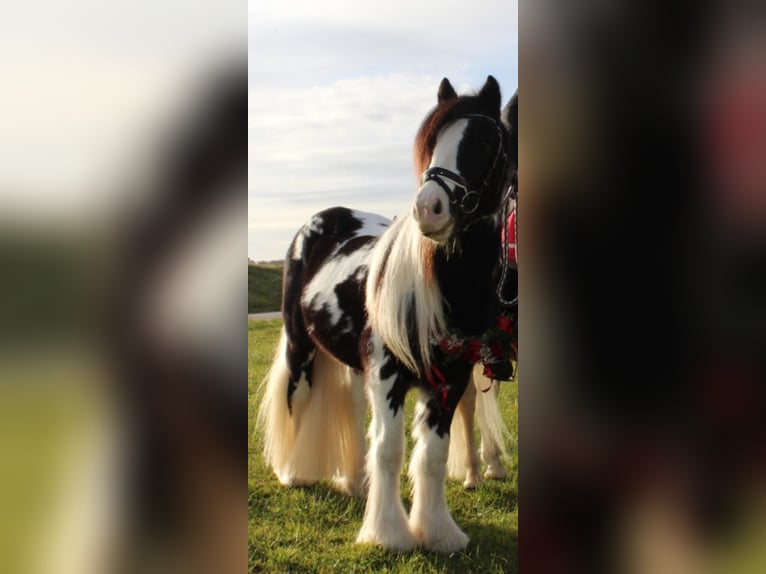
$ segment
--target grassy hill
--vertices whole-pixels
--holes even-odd
[[[266,264],[248,264],[248,313],[254,313],[274,311],[279,311],[281,307],[282,281],[283,263],[268,263]]]

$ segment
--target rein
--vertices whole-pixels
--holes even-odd
[[[511,211],[516,211],[517,190],[513,178],[504,198],[502,218],[503,239],[501,249],[501,276],[497,286],[496,294],[500,303],[503,307],[512,307],[518,303],[518,291],[512,300],[506,300],[503,295],[503,288],[507,279],[507,275],[510,263],[509,258],[509,248],[511,244],[507,224]],[[513,227],[514,236],[513,241],[514,246],[518,246],[518,226],[516,222]],[[508,209],[512,198],[514,202],[513,210]]]
[[[507,155],[504,148],[503,127],[501,123],[489,116],[481,114],[468,114],[455,119],[482,119],[490,122],[496,127],[498,138],[497,145],[493,162],[482,181],[479,190],[472,189],[464,177],[457,173],[441,167],[431,167],[424,172],[421,181],[421,186],[428,181],[434,181],[444,190],[449,199],[450,205],[456,207],[463,217],[473,214],[480,204],[481,196],[496,173],[498,168],[504,171],[507,161]],[[467,229],[474,221],[468,221],[462,226],[462,230]],[[448,186],[447,180],[452,183],[453,187]]]

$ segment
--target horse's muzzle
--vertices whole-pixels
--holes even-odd
[[[447,194],[437,185],[429,181],[422,186],[417,194],[413,208],[413,214],[423,234],[433,240],[440,243],[444,242],[450,235],[453,223],[453,219],[450,210],[450,203]]]

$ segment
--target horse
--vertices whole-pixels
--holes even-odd
[[[267,377],[257,420],[264,432],[264,456],[281,483],[290,487],[330,478],[341,491],[367,494],[364,516],[356,542],[376,544],[394,551],[407,551],[417,547],[448,553],[463,550],[469,541],[446,508],[445,483],[450,427],[456,407],[471,378],[472,361],[452,360],[443,350],[443,342],[457,333],[475,339],[494,327],[501,308],[497,295],[502,287],[501,238],[507,183],[508,130],[500,120],[501,88],[490,75],[477,94],[459,96],[446,78],[439,84],[436,107],[425,117],[415,139],[415,164],[422,181],[411,208],[393,220],[339,206],[319,212],[300,228],[287,251],[283,283],[283,327],[274,361]],[[417,442],[408,467],[413,486],[413,503],[408,517],[402,502],[399,481],[404,452],[404,400],[409,389],[419,391],[413,434]],[[369,451],[365,454],[365,391],[372,410]]]
[[[501,416],[497,400],[500,387],[482,373],[482,365],[476,365],[472,375],[472,384],[468,385],[457,407],[450,431],[450,445],[447,463],[448,477],[455,479],[463,479],[463,487],[469,490],[475,489],[481,480],[480,459],[486,466],[483,478],[500,480],[506,477],[507,473],[500,456],[508,454],[506,443],[510,433]],[[474,422],[478,423],[481,440],[479,449],[476,444]]]
[[[507,474],[500,455],[508,455],[506,443],[510,437],[510,433],[502,418],[498,408],[497,398],[500,388],[492,378],[487,377],[481,365],[476,365],[472,377],[472,385],[468,385],[455,413],[450,432],[450,445],[447,466],[449,478],[458,479],[464,478],[463,485],[467,490],[476,488],[481,478],[479,461],[480,457],[486,466],[483,478],[492,479],[504,479]],[[518,123],[518,93],[517,91],[502,110],[501,120],[509,132],[509,147],[507,166],[507,177],[510,185],[517,187],[516,174],[518,163],[518,141],[516,127]],[[507,299],[515,299],[518,291],[518,278],[516,268],[516,242],[514,233],[510,244],[512,251],[510,261],[514,268],[510,271],[511,276],[504,286]],[[478,422],[481,437],[480,450],[476,447],[474,421]],[[511,200],[515,209],[515,192]]]

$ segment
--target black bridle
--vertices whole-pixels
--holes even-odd
[[[457,173],[441,167],[431,167],[424,172],[421,181],[421,186],[428,181],[434,181],[444,190],[449,199],[451,209],[456,209],[458,213],[452,212],[456,219],[465,220],[460,228],[464,230],[474,222],[465,218],[475,212],[480,204],[482,195],[494,177],[499,173],[504,173],[507,161],[507,156],[504,146],[504,127],[500,122],[489,116],[481,114],[468,114],[455,119],[480,119],[491,122],[495,126],[498,138],[493,162],[482,181],[481,185],[478,189],[472,189],[464,177]],[[452,182],[453,188],[448,185],[447,181]]]

